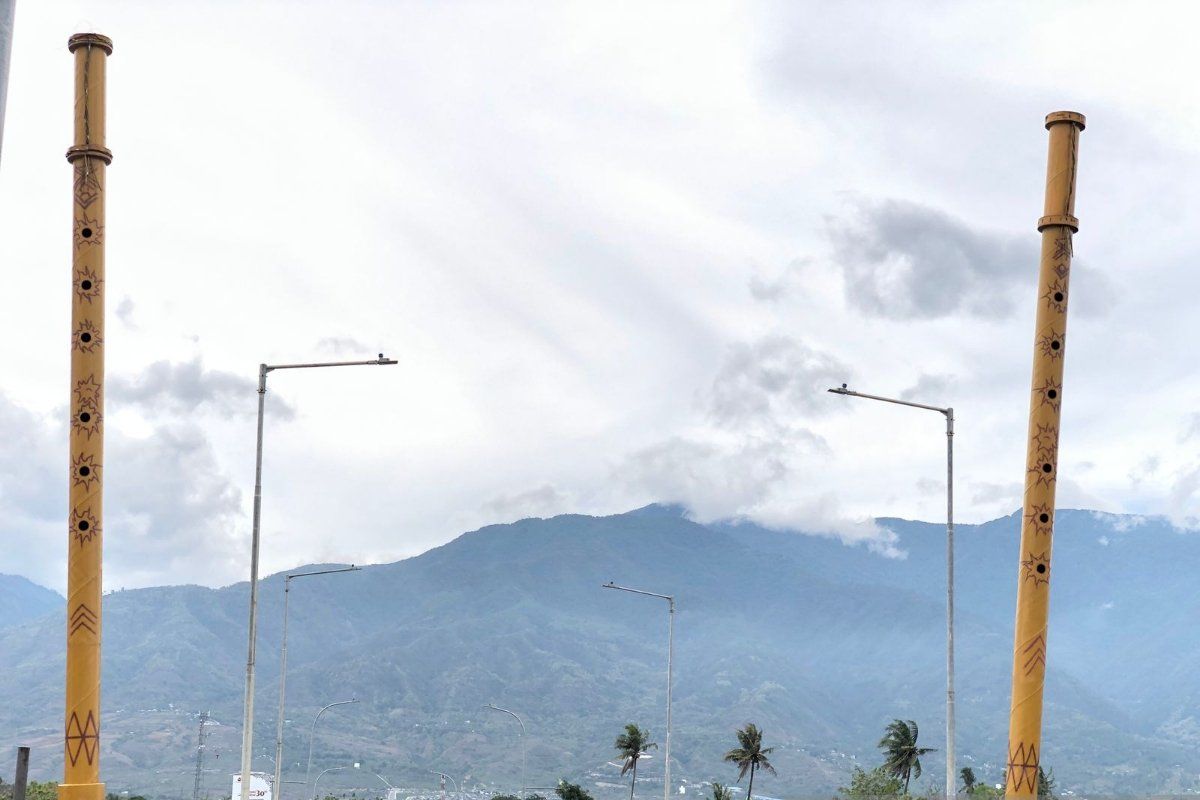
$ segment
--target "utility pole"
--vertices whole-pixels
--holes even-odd
[[[202,780],[203,765],[206,737],[205,726],[209,719],[209,712],[205,711],[200,713],[200,718],[196,756],[196,761],[194,781],[193,800],[200,800],[200,796]]]
[[[29,746],[20,746],[18,749],[17,761],[14,779],[13,790],[13,800],[25,800],[28,774],[28,769],[30,750]]]

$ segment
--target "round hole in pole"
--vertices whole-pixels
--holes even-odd
[[[1039,516],[1039,521],[1042,523],[1048,523],[1050,518],[1048,513],[1043,512]]]
[[[90,475],[91,471],[89,466],[84,465],[80,466],[78,471],[80,476],[86,477]]]
[[[1053,469],[1051,463],[1043,463],[1042,469],[1044,473],[1050,473]]]
[[[1053,296],[1055,302],[1063,302],[1065,295],[1061,292],[1055,292]]]
[[[87,520],[80,520],[78,523],[78,529],[82,531],[87,529],[91,526]]]
[[[84,238],[90,238],[92,235],[92,229],[88,227],[84,227],[81,231],[81,236]]]
[[[1050,344],[1051,349],[1056,351],[1061,348],[1061,342],[1058,340],[1052,340]]]
[[[82,423],[86,423],[90,422],[91,418],[91,414],[85,411],[80,414],[79,418]]]
[[[91,290],[93,285],[91,280],[86,279],[82,281],[80,285],[82,290],[87,291]]]
[[[1050,399],[1055,399],[1057,396],[1057,391],[1054,389],[1049,389],[1047,392],[1047,397]]]
[[[91,341],[92,337],[90,333],[85,332],[80,335],[81,342],[87,343]]]
[[[1045,564],[1038,564],[1036,567],[1036,571],[1040,574],[1044,574],[1046,572],[1047,568]]]

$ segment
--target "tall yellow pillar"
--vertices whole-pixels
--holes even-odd
[[[104,397],[105,171],[112,154],[105,146],[105,61],[112,51],[111,39],[93,32],[71,36],[68,46],[75,58],[74,142],[66,154],[73,168],[72,306],[69,451],[70,459],[67,606],[67,638],[64,755],[64,779],[59,788],[59,800],[104,800],[105,786],[100,781],[100,702],[102,566],[102,491],[104,468],[103,429]]]
[[[1079,113],[1062,111],[1048,115],[1045,123],[1050,135],[1044,215],[1037,225],[1042,237],[1029,424],[1029,434],[1019,562],[1010,723],[1005,798],[1036,798],[1041,754],[1041,730],[1046,659],[1048,607],[1062,393],[1066,335],[1066,318],[1073,235],[1079,228],[1074,212],[1079,133],[1085,128],[1085,118]]]

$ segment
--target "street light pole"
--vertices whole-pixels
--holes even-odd
[[[316,788],[321,778],[327,773],[333,771],[338,771],[352,768],[348,766],[339,766],[325,769],[319,774],[313,784],[313,798],[316,798]],[[358,769],[360,765],[356,762],[353,766],[353,768]]]
[[[444,792],[444,780],[450,780],[454,787],[455,793],[459,795],[460,800],[463,800],[463,796],[458,784],[453,778],[439,771],[433,770],[429,770],[431,773],[439,775],[443,780],[442,787]]]
[[[484,708],[508,714],[518,721],[521,728],[521,743],[522,761],[521,784],[524,787],[526,775],[526,769],[527,765],[526,758],[526,742],[525,744],[526,732],[525,725],[521,717],[511,710],[499,707],[489,703]],[[522,797],[524,797],[524,791],[522,787]]]
[[[283,739],[285,714],[285,695],[287,652],[288,617],[290,588],[290,582],[295,578],[341,573],[353,571],[361,571],[360,567],[353,565],[344,568],[296,573],[286,575],[285,584],[280,662],[279,703],[275,752],[274,795],[274,800],[282,798],[281,779]]]
[[[661,594],[620,586],[611,581],[601,587],[605,588],[623,591],[667,600],[669,605],[668,667],[667,672],[667,693],[666,736],[664,759],[664,800],[669,800],[671,793],[671,749],[672,715],[673,667],[673,635],[675,611],[675,596]]]
[[[956,800],[955,739],[956,723],[955,719],[954,662],[954,528],[953,505],[953,444],[955,415],[952,407],[945,408],[897,399],[861,393],[848,389],[844,383],[841,387],[829,389],[830,393],[873,400],[938,412],[946,418],[947,466],[947,529],[946,552],[947,574],[947,648],[946,653],[947,675],[946,704],[946,761],[945,800]]]
[[[310,737],[308,757],[306,771],[306,785],[311,777],[311,769],[314,737],[316,724],[325,711],[333,707],[346,704],[351,704],[360,702],[355,698],[344,701],[339,701],[328,704],[321,708],[315,716],[310,731]],[[312,786],[312,795],[315,799],[315,782]]]
[[[264,363],[259,365],[255,483],[253,505],[248,637],[241,761],[241,800],[250,800],[250,780],[253,738],[256,638],[258,576],[260,542],[263,436],[267,374],[277,370],[368,365],[394,365],[399,363],[380,354],[376,360],[270,365]]]

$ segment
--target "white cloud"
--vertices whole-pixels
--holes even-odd
[[[693,500],[702,515],[732,515],[874,539],[873,515],[940,518],[942,498],[911,489],[944,475],[944,421],[932,414],[824,394],[828,383],[955,404],[959,518],[973,521],[1013,511],[1024,469],[1034,278],[1045,164],[1044,113],[1068,106],[1090,114],[1082,141],[1062,453],[1061,502],[1164,515],[1186,526],[1200,517],[1199,464],[1181,444],[1200,384],[1183,342],[1197,335],[1193,266],[1200,113],[1183,103],[1200,60],[1189,39],[1196,9],[1175,5],[1172,26],[1093,3],[1039,7],[785,3],[664,5],[340,3],[336,13],[286,14],[274,3],[45,2],[23,4],[16,36],[0,184],[0,257],[12,302],[0,320],[9,450],[1,500],[30,544],[24,568],[58,559],[61,434],[49,423],[64,400],[68,298],[62,209],[69,187],[71,61],[64,42],[82,17],[116,40],[109,71],[109,301],[115,313],[106,333],[116,436],[159,454],[114,448],[112,468],[167,498],[129,514],[167,538],[171,503],[182,504],[180,526],[206,543],[186,566],[157,553],[130,581],[235,580],[252,480],[256,365],[383,351],[402,363],[386,370],[317,370],[272,376],[265,474],[265,570],[319,558],[335,546],[343,560],[401,557],[440,543],[490,515],[621,510],[649,500]],[[1046,45],[1066,21],[1084,21],[1069,51]],[[193,497],[166,452],[203,470]],[[184,174],[172,169],[183,141],[204,143]],[[220,40],[220,60],[179,59]],[[395,48],[394,30],[421,31]]]

